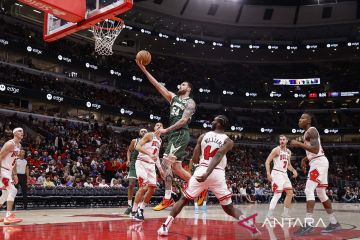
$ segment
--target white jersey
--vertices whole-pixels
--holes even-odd
[[[203,166],[208,167],[209,164],[211,160],[215,155],[218,150],[223,146],[225,141],[228,137],[226,134],[222,133],[217,133],[213,131],[209,131],[211,132],[206,133],[203,138],[201,144],[201,149],[200,166]],[[214,168],[216,169],[220,169],[225,170],[227,163],[227,159],[226,155],[224,155],[220,163]]]
[[[288,149],[287,148],[283,149],[280,148],[282,147],[278,147],[280,151],[279,155],[273,159],[274,167],[273,165],[273,170],[279,171],[285,173],[287,172],[287,168],[290,161],[290,154]]]
[[[144,144],[143,147],[146,151],[158,157],[162,141],[161,139],[156,137],[154,133],[153,135],[152,133],[153,137],[152,141],[150,141]],[[151,157],[147,155],[140,152],[139,153],[137,159],[138,160],[150,163],[154,163],[155,164],[154,160],[150,158]]]
[[[14,146],[14,150],[8,153],[5,157],[1,162],[1,168],[4,169],[11,171],[12,171],[16,163],[16,160],[20,152],[20,145],[16,145],[16,143],[12,140],[8,141],[11,142]]]
[[[320,134],[318,138],[319,146],[319,152],[316,154],[312,153],[308,151],[306,151],[306,155],[309,161],[309,162],[314,159],[317,158],[324,156],[325,156],[322,146],[321,147]],[[313,128],[317,131],[318,130],[314,127],[310,127],[304,134],[304,144],[308,146],[310,146],[310,140],[309,142],[306,138],[308,131],[312,128]]]

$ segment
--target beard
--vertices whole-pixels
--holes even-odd
[[[177,95],[182,95],[186,93],[186,90],[178,90]]]

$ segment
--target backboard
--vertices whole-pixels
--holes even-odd
[[[131,9],[133,5],[133,0],[86,0],[86,12],[84,17],[83,15],[83,20],[76,22],[70,22],[55,16],[51,13],[45,12],[44,17],[44,40],[48,42],[53,41],[66,36],[80,30],[84,29],[89,28],[99,22],[116,16]],[[78,1],[80,0],[73,0]]]

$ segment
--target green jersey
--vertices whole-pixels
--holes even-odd
[[[170,125],[173,125],[182,118],[184,111],[189,100],[192,100],[193,102],[193,99],[189,97],[184,99],[182,99],[178,96],[176,95],[172,100],[170,106]],[[183,126],[182,129],[189,129],[188,124],[187,124]]]
[[[130,157],[130,161],[133,162],[133,161],[135,162],[139,153],[138,151],[134,149],[133,151],[131,153]],[[135,138],[135,142],[134,147],[135,148],[138,143],[140,140],[138,137],[136,140]]]

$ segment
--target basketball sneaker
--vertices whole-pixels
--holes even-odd
[[[144,221],[144,213],[143,215],[144,210],[143,209],[139,209],[136,214],[133,218],[135,221]]]
[[[128,205],[128,207],[124,213],[124,215],[130,215],[132,211],[132,206]]]
[[[162,225],[158,230],[157,232],[159,236],[168,236],[168,229],[165,224],[162,224]]]
[[[24,220],[20,218],[16,218],[15,216],[16,215],[12,213],[10,216],[4,218],[3,221],[5,225],[9,225],[13,223],[18,223],[23,221]]]
[[[321,230],[321,233],[330,233],[334,231],[337,231],[342,229],[340,224],[339,223],[333,224],[329,223],[329,224],[325,229]]]
[[[197,206],[195,206],[194,209],[195,214],[199,214],[199,207]]]
[[[202,191],[198,197],[198,202],[197,200],[198,206],[200,206],[204,203],[203,202],[205,199],[207,192],[207,190],[204,190],[203,193]]]
[[[153,208],[153,210],[158,211],[160,211],[169,207],[175,204],[175,201],[171,198],[172,199],[167,199],[163,198],[163,199],[158,205]]]
[[[207,212],[207,208],[206,204],[203,204],[202,207],[202,212],[205,213]]]

